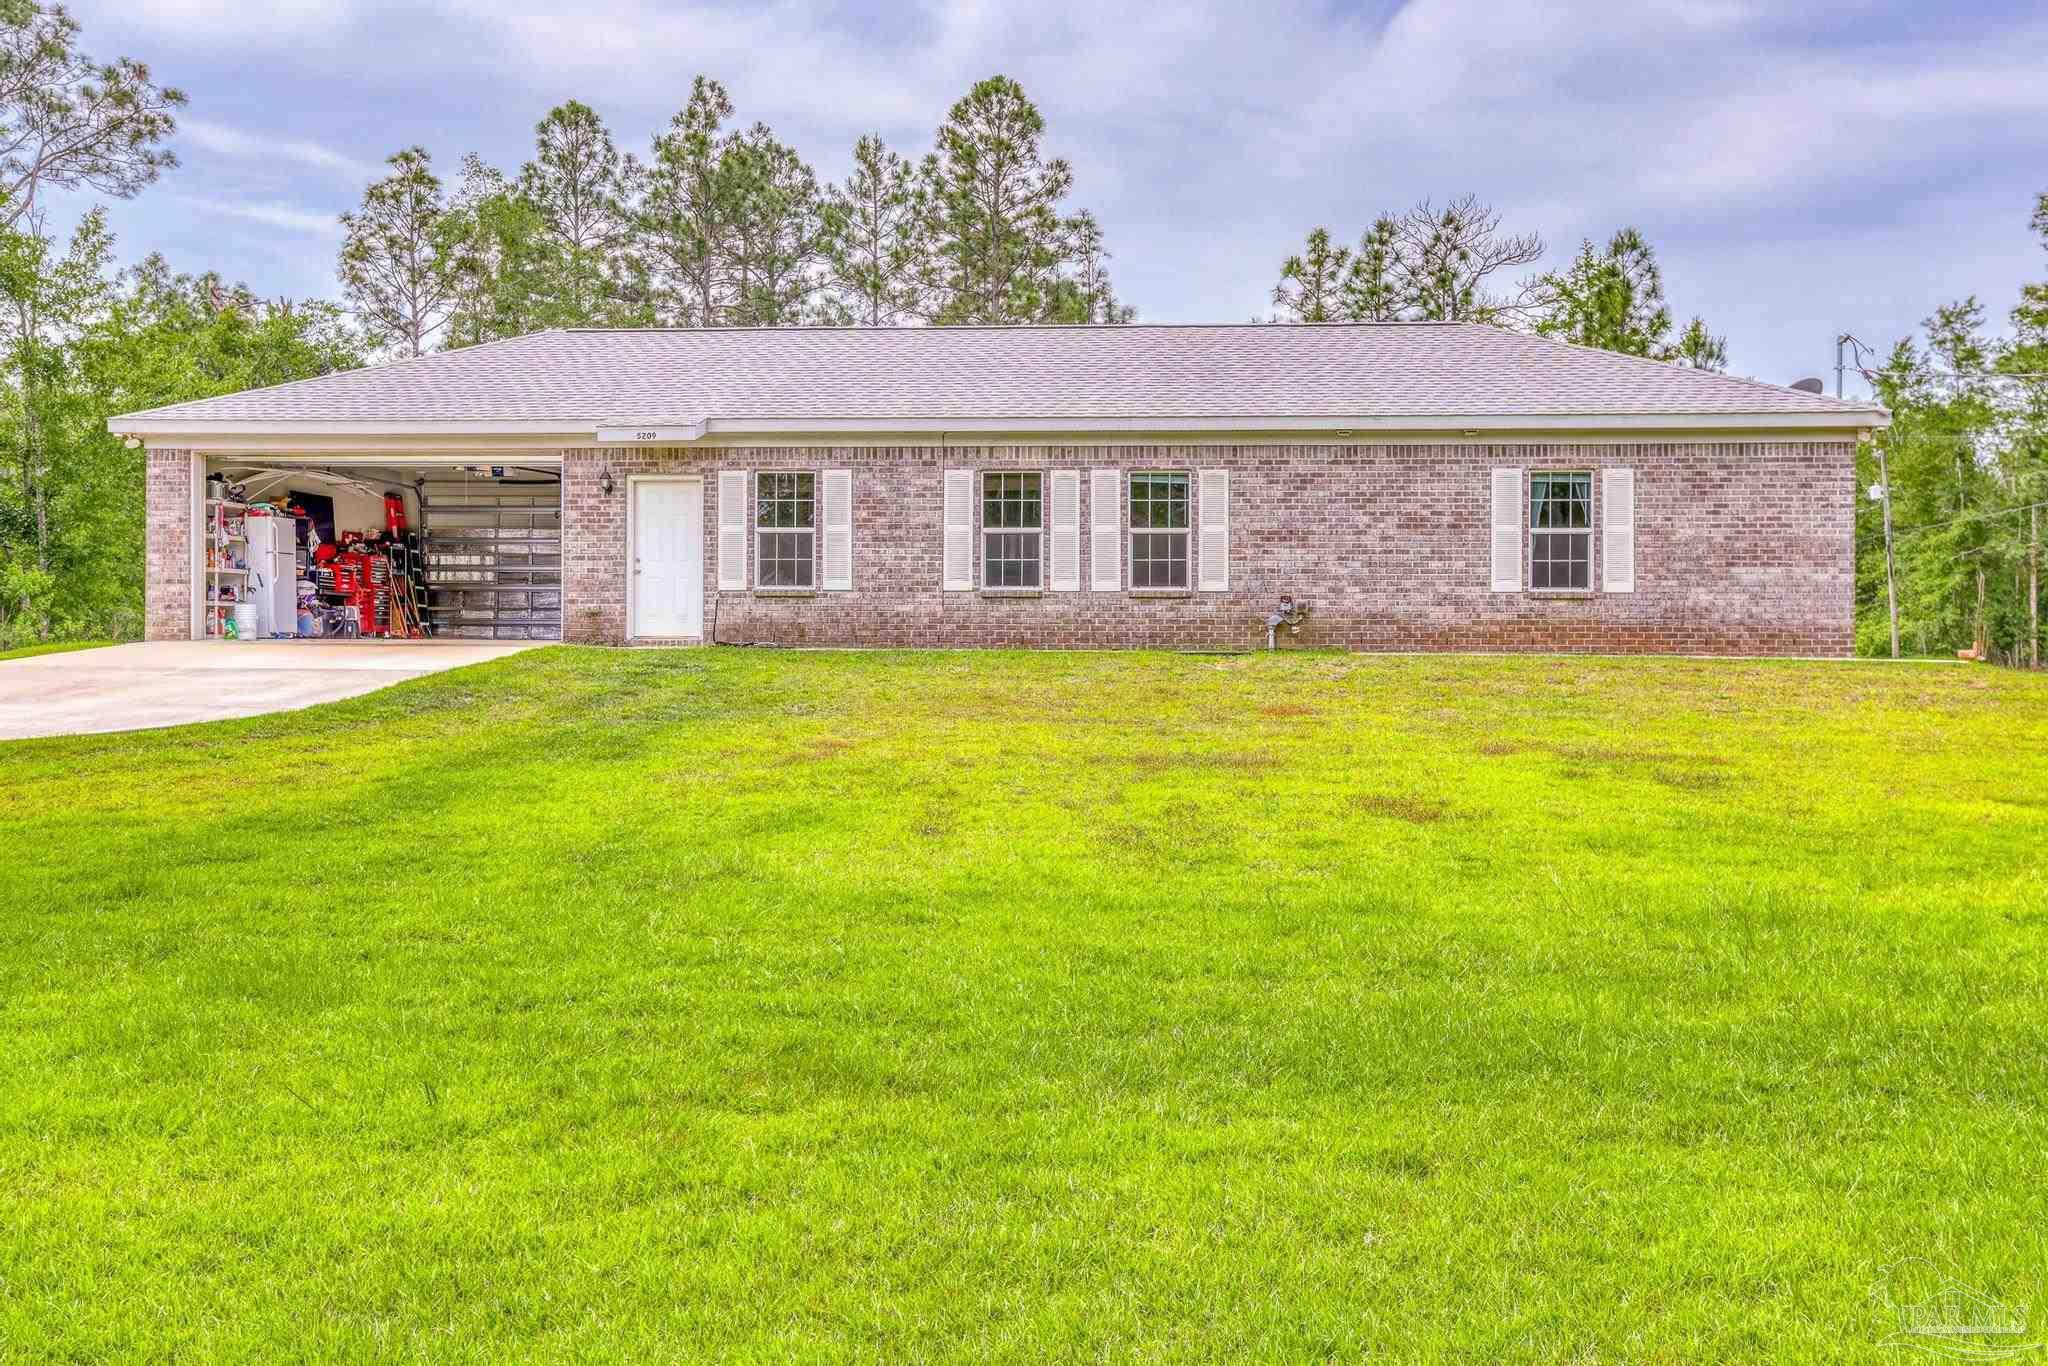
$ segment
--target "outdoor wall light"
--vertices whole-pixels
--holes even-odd
[[[599,485],[601,492],[606,496],[612,495],[615,489],[615,482],[612,473],[607,465],[602,472]]]

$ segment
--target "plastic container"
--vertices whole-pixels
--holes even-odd
[[[246,641],[258,638],[258,629],[257,604],[253,601],[235,603],[233,610],[236,639]]]

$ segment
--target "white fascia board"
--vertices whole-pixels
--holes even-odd
[[[484,419],[385,421],[345,419],[254,419],[208,420],[141,414],[110,417],[106,425],[112,434],[148,436],[162,434],[238,436],[361,435],[514,435],[530,438],[542,434],[560,434],[580,444],[590,444],[592,428],[585,425],[565,425],[562,420],[492,420]]]
[[[594,434],[597,445],[667,445],[697,442],[706,435],[708,423],[706,419],[699,418],[680,425],[664,425],[653,423],[598,428]]]
[[[148,449],[189,449],[206,452],[257,453],[277,457],[314,453],[406,453],[487,456],[512,454],[558,456],[563,449],[589,447],[592,443],[589,431],[545,431],[527,435],[480,432],[472,429],[411,433],[366,433],[349,430],[312,430],[259,426],[223,431],[214,423],[204,430],[190,425],[164,431],[135,434]]]
[[[1749,413],[1418,415],[1386,417],[1212,417],[916,419],[712,419],[706,425],[706,436],[817,434],[1197,433],[1202,432],[1259,433],[1375,433],[1527,431],[1821,430],[1850,431],[1888,425],[1889,417],[1882,408],[1818,412],[1767,412]]]
[[[195,453],[212,458],[217,463],[235,465],[257,465],[280,468],[365,466],[369,467],[400,466],[427,468],[458,468],[491,465],[555,468],[562,464],[560,449],[531,453],[521,450],[471,451],[459,454],[422,452],[414,448],[395,448],[381,452],[352,447],[345,451],[319,452],[297,448],[280,455],[273,446],[247,452],[218,448],[199,449]]]
[[[1244,437],[1307,434],[1342,437],[1398,434],[1442,439],[1491,434],[1620,433],[1860,432],[1889,425],[1889,414],[1880,408],[1827,411],[1738,413],[1421,415],[1388,417],[1244,417],[825,419],[727,418],[681,423],[566,428],[562,421],[199,421],[138,416],[109,418],[108,427],[113,434],[141,437],[153,448],[259,449],[344,449],[535,450],[614,445],[728,444],[739,438],[769,436],[1031,437],[1055,434],[1076,438],[1225,434]]]

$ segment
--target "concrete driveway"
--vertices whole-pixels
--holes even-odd
[[[354,696],[406,680],[535,648],[536,642],[310,641],[150,642],[0,661],[0,739],[141,729],[280,712]]]

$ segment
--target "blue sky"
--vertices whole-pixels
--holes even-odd
[[[641,151],[703,72],[726,82],[742,120],[765,119],[830,179],[843,174],[857,135],[876,130],[901,151],[922,153],[949,104],[975,79],[999,71],[1019,79],[1047,115],[1049,150],[1075,165],[1076,196],[1104,221],[1120,290],[1147,321],[1241,320],[1263,313],[1279,260],[1317,223],[1353,238],[1377,211],[1473,190],[1496,204],[1511,229],[1541,231],[1558,262],[1581,240],[1632,223],[1657,247],[1674,309],[1728,334],[1732,370],[1782,382],[1829,369],[1838,330],[1886,345],[1943,301],[1976,292],[2000,322],[2022,280],[2048,278],[2048,259],[2026,229],[2033,196],[2048,188],[2048,11],[2037,5],[1680,0],[1600,6],[1489,0],[1348,4],[886,3],[659,4],[646,0],[431,0],[412,6],[309,0],[79,0],[87,51],[140,57],[192,96],[176,146],[185,164],[111,216],[126,259],[162,249],[180,270],[217,269],[267,295],[333,296],[334,220],[397,147],[423,143],[450,180],[467,151],[515,171],[545,110],[571,96],[596,106],[624,146]]]

